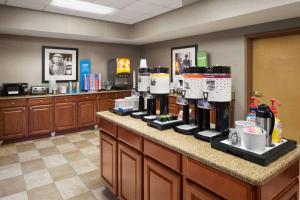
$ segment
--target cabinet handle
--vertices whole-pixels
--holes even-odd
[[[65,98],[65,102],[66,101],[69,99]]]
[[[40,103],[44,102],[42,101],[44,100],[40,100]]]
[[[87,100],[89,97],[86,97]]]
[[[30,111],[31,110],[34,108],[30,107]]]
[[[12,105],[16,104],[14,103],[16,102],[11,102]]]

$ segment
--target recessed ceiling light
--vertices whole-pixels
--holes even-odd
[[[111,7],[99,5],[100,4],[91,3],[78,0],[52,0],[52,1],[50,4],[50,5],[58,7],[80,11],[93,13],[98,14],[104,14],[104,15],[113,13],[116,9]]]

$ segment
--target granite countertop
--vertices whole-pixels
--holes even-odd
[[[86,92],[75,93],[69,94],[70,93],[62,94],[58,94],[52,95],[54,94],[38,95],[29,95],[11,96],[0,96],[0,100],[17,99],[37,98],[53,97],[62,96],[67,96],[80,95],[95,94],[108,93],[121,92],[132,91],[130,90],[100,90],[102,91]]]
[[[134,132],[146,138],[150,139],[177,151],[189,157],[201,162],[225,173],[229,175],[252,185],[262,185],[298,160],[300,156],[300,145],[296,149],[292,151],[266,166],[261,166],[231,155],[222,152],[215,149],[211,148],[210,143],[204,142],[193,137],[177,133],[172,129],[161,131],[147,126],[146,123],[141,120],[135,119],[129,116],[120,116],[107,111],[99,112],[96,114],[116,124]]]

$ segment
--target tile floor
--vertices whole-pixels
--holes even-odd
[[[86,200],[108,200],[113,198],[109,192],[104,188],[99,176],[99,140],[98,131],[87,131],[47,138],[5,145],[0,146],[0,200],[55,200],[68,199],[77,200],[81,199]]]

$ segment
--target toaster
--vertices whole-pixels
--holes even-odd
[[[47,93],[47,88],[44,86],[32,86],[31,89],[31,94],[34,95],[46,95]]]
[[[21,95],[26,95],[28,92],[28,83],[3,83],[2,90],[2,95],[6,96]]]

